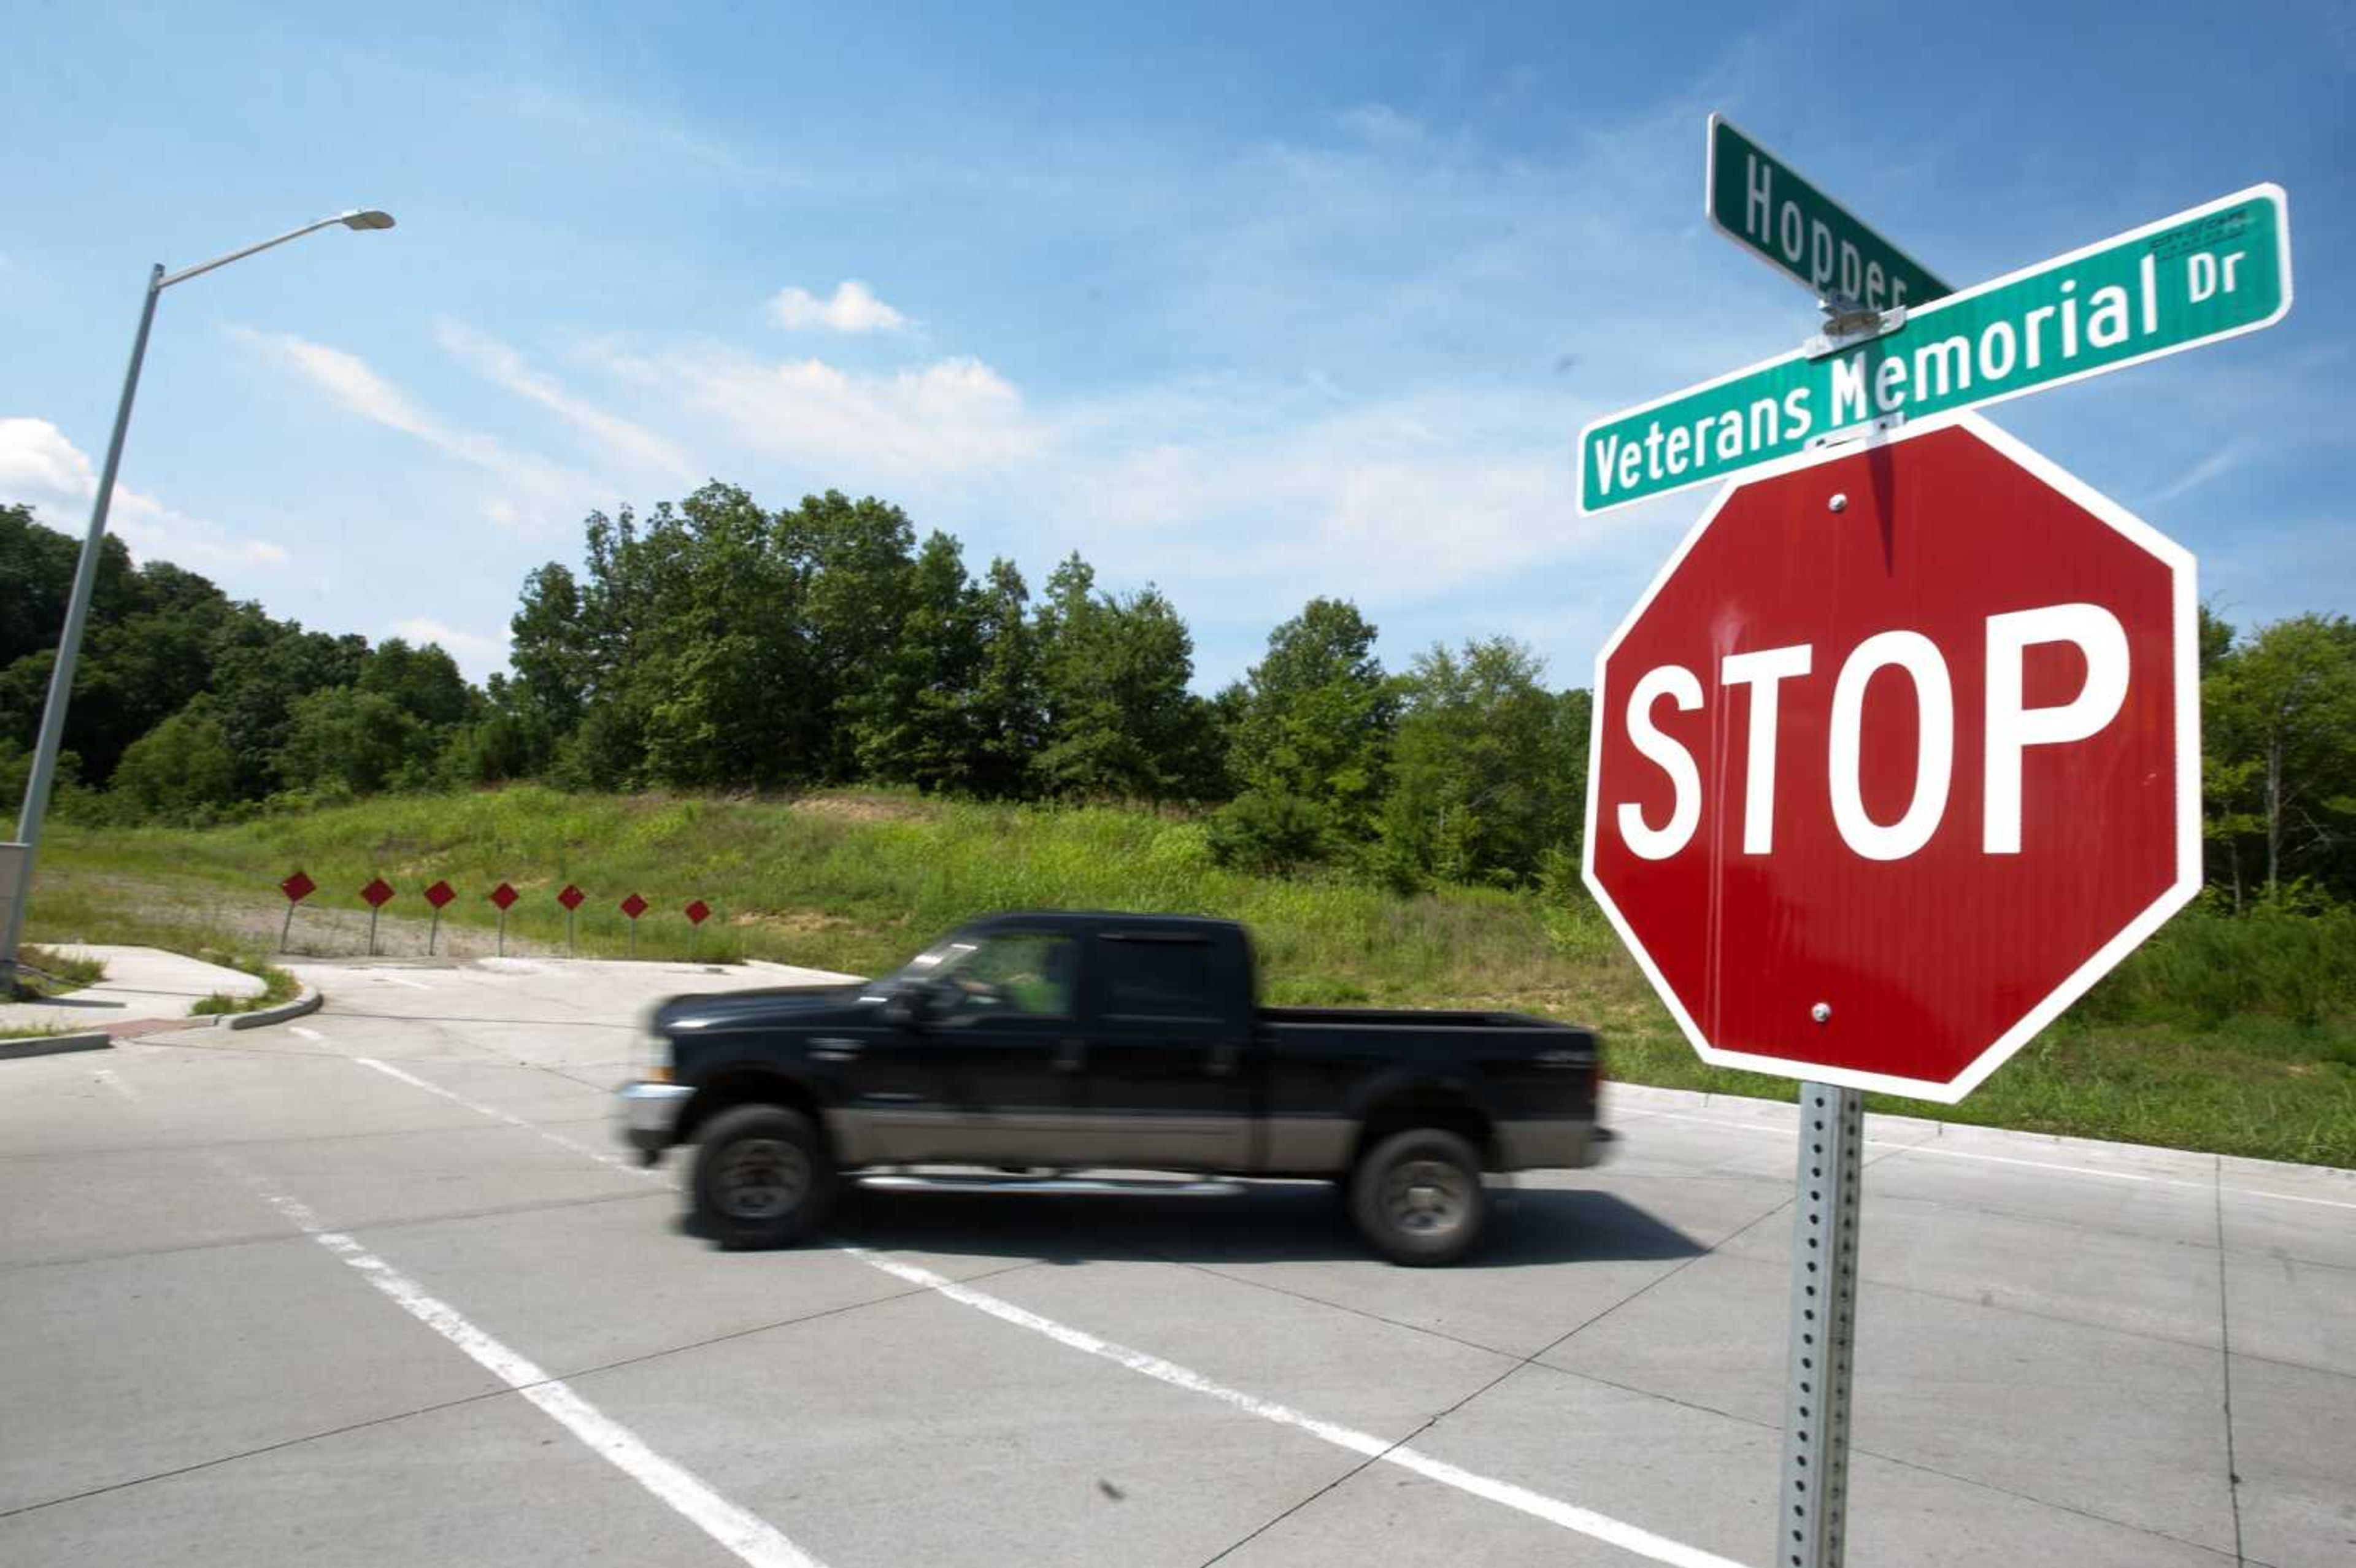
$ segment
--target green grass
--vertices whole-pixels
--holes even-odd
[[[262,964],[258,966],[258,977],[264,979],[267,989],[259,995],[241,996],[226,992],[214,992],[201,998],[190,1008],[191,1016],[214,1016],[249,1012],[274,1006],[294,998],[300,989],[300,984],[292,974],[273,965]]]
[[[27,944],[18,953],[19,968],[13,977],[17,1000],[37,1000],[85,988],[104,978],[106,971],[102,960],[76,956]]]
[[[380,874],[399,891],[387,916],[423,917],[423,888],[440,877],[459,891],[442,924],[488,929],[495,914],[483,895],[504,879],[524,894],[507,923],[511,939],[562,950],[566,922],[552,895],[570,880],[589,893],[576,923],[579,952],[615,957],[627,950],[627,923],[614,906],[633,891],[656,906],[638,924],[640,957],[680,957],[690,949],[684,902],[700,896],[715,910],[695,949],[705,959],[759,957],[870,975],[898,964],[939,933],[978,913],[1032,906],[1219,914],[1247,922],[1258,942],[1267,999],[1274,1003],[1514,1008],[1593,1024],[1606,1034],[1608,1072],[1623,1081],[1791,1099],[1792,1083],[1701,1065],[1598,912],[1582,901],[1469,888],[1405,898],[1339,878],[1257,876],[1214,865],[1199,822],[1138,810],[974,805],[879,792],[836,793],[798,801],[582,795],[521,786],[499,792],[389,798],[207,830],[53,826],[32,915],[37,934],[208,949],[262,974],[284,906],[273,884],[299,867],[321,885],[295,927],[300,940],[313,907],[360,914],[359,887]],[[2347,974],[2356,945],[2327,924],[2254,925],[2190,911],[1957,1108],[1877,1095],[1875,1108],[1956,1121],[2356,1167],[2356,1024]]]

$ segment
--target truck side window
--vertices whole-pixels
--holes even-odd
[[[958,1011],[1022,1016],[1066,1017],[1073,1015],[1079,945],[1075,938],[1036,933],[1000,933],[986,937],[951,968],[948,976],[958,991]]]
[[[1215,1021],[1217,984],[1215,951],[1208,941],[1124,938],[1106,936],[1098,944],[1104,987],[1104,1011],[1108,1018],[1151,1019],[1203,1022]]]

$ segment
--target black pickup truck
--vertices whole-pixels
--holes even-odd
[[[650,1162],[673,1145],[697,1144],[691,1198],[701,1222],[730,1245],[791,1242],[819,1222],[845,1174],[915,1166],[1160,1171],[1346,1180],[1354,1218],[1374,1245],[1400,1264],[1452,1263],[1477,1241],[1486,1214],[1483,1172],[1590,1165],[1596,1156],[1597,1040],[1583,1029],[1512,1014],[1257,1007],[1251,944],[1239,924],[1199,918],[1057,912],[998,915],[962,927],[887,977],[831,991],[760,990],[671,997],[648,1015],[656,1063],[621,1091],[625,1136]]]

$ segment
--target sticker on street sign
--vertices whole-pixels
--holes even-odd
[[[1709,1063],[1955,1103],[2197,893],[2202,877],[2195,569],[2190,554],[2093,489],[1974,415],[1912,425],[1890,441],[1819,454],[1728,488],[1694,528],[1596,661],[1584,871],[1586,882],[1693,1045]]]
[[[557,895],[558,901],[569,911],[576,910],[586,897],[577,887],[568,883]]]
[[[372,908],[379,907],[395,896],[394,889],[380,878],[375,878],[360,891],[360,895]]]
[[[519,896],[510,884],[503,881],[487,896],[502,912],[510,908]]]
[[[1712,224],[1742,248],[1819,296],[1880,312],[1900,305],[1919,306],[1953,292],[1949,286],[1719,114],[1712,113],[1707,125],[1705,209]]]
[[[299,869],[279,884],[282,891],[291,903],[299,903],[317,890],[316,882],[304,872]]]
[[[634,922],[641,916],[649,906],[642,897],[634,892],[622,901],[619,907],[626,916]]]
[[[455,892],[445,880],[438,880],[425,890],[423,895],[429,903],[437,911],[445,906],[456,897]]]
[[[2292,305],[2292,279],[2286,197],[2278,186],[2261,185],[1910,311],[1895,331],[1816,359],[1796,351],[1591,422],[1580,436],[1580,510],[1590,514],[1722,478],[1804,452],[1827,432],[1989,404],[2274,325]]]
[[[702,901],[699,899],[690,902],[685,908],[684,912],[692,924],[700,925],[708,918],[711,912],[709,906]]]

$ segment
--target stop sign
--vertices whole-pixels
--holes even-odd
[[[2120,507],[1987,422],[1968,415],[1817,456],[1727,489],[1696,526],[1597,659],[1585,866],[1586,881],[1695,1047],[1710,1062],[1952,1103],[1960,1099],[2195,893],[2201,880],[2196,596],[2191,556]]]

